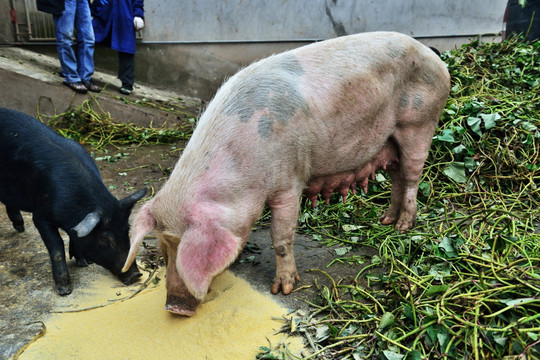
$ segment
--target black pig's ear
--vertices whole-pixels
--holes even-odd
[[[145,196],[147,192],[147,188],[145,188],[138,191],[133,194],[128,196],[120,201],[120,206],[124,209],[131,210],[135,203]]]
[[[78,224],[74,227],[73,226],[72,230],[76,231],[79,238],[87,236],[96,226],[99,222],[100,221],[100,217],[99,213],[95,212],[91,212]]]

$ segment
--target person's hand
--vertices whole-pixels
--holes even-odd
[[[138,30],[140,30],[144,28],[144,20],[140,17],[134,17],[133,21],[135,29]]]

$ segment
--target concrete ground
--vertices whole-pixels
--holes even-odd
[[[113,75],[96,71],[93,77],[94,82],[104,87],[102,93],[77,94],[62,84],[63,80],[58,60],[53,57],[37,53],[16,47],[0,46],[0,107],[12,108],[34,116],[40,114],[50,117],[64,112],[70,108],[78,106],[85,101],[89,101],[97,109],[110,113],[113,118],[141,125],[147,125],[151,123],[155,126],[159,126],[164,123],[172,124],[179,119],[171,116],[169,112],[154,108],[136,105],[135,101],[147,99],[158,105],[162,104],[196,117],[203,104],[201,100],[162,89],[158,89],[135,83],[133,96],[126,97],[117,91],[121,82]]]
[[[49,257],[45,247],[31,220],[31,214],[23,214],[27,230],[21,234],[14,230],[2,206],[0,204],[0,360],[16,357],[16,353],[44,329],[44,323],[54,309],[62,308],[68,302],[76,302],[78,294],[92,283],[98,275],[113,276],[104,269],[94,264],[86,268],[78,268],[73,260],[68,262],[74,293],[62,298],[54,291]],[[74,95],[72,91],[61,85],[54,59],[28,53],[16,48],[0,48],[0,105],[36,115],[36,110],[57,114],[88,99],[96,99],[103,108],[120,121],[135,120],[141,124],[175,122],[163,111],[138,107],[119,97],[111,85],[118,81],[108,74],[96,74],[95,79],[102,84],[109,84],[104,92],[98,95]],[[93,155],[100,157],[106,154],[113,157],[116,161],[97,161],[105,183],[116,197],[121,198],[144,186],[157,192],[166,180],[169,171],[177,160],[184,143],[173,145],[110,147]],[[288,296],[276,295],[274,299],[291,309],[306,308],[305,299],[312,300],[316,293],[313,283],[316,277],[321,284],[329,279],[317,272],[307,272],[312,269],[322,269],[337,278],[354,277],[362,268],[341,264],[326,267],[335,256],[335,251],[322,245],[308,236],[297,235],[295,246],[297,265],[302,280],[298,286],[302,289]],[[274,276],[274,257],[268,227],[261,226],[250,235],[249,245],[231,269],[234,273],[249,281],[252,286],[262,292],[268,292]],[[137,86],[131,100],[146,98],[158,103],[169,104],[196,115],[203,105],[199,100],[143,86]],[[361,253],[357,252],[348,255],[374,255],[375,249],[363,249]],[[39,107],[45,97],[49,107]],[[155,246],[156,241],[149,238],[148,243]]]

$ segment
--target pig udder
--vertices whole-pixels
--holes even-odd
[[[379,169],[388,170],[395,170],[399,169],[399,155],[397,147],[393,140],[389,139],[382,148],[370,162],[360,168],[335,174],[313,178],[308,183],[304,193],[311,201],[314,208],[317,204],[318,193],[319,193],[328,205],[330,198],[333,193],[337,191],[342,197],[345,204],[350,189],[354,194],[356,191],[356,187],[360,187],[367,195],[367,187],[369,178],[375,179],[375,174]]]

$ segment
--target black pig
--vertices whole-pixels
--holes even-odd
[[[33,213],[33,221],[47,247],[51,260],[53,277],[56,284],[56,291],[61,295],[66,295],[73,291],[66,263],[64,245],[58,229],[62,229],[70,236],[69,249],[70,257],[75,257],[78,266],[87,266],[87,261],[96,263],[108,269],[126,284],[132,283],[141,275],[135,262],[125,274],[121,270],[129,250],[129,216],[133,205],[147,193],[145,188],[119,201],[107,189],[93,160],[81,145],[56,133],[52,129],[30,116],[10,109],[0,108],[0,202],[4,203],[9,217],[17,231],[24,231],[24,225],[20,210]]]

